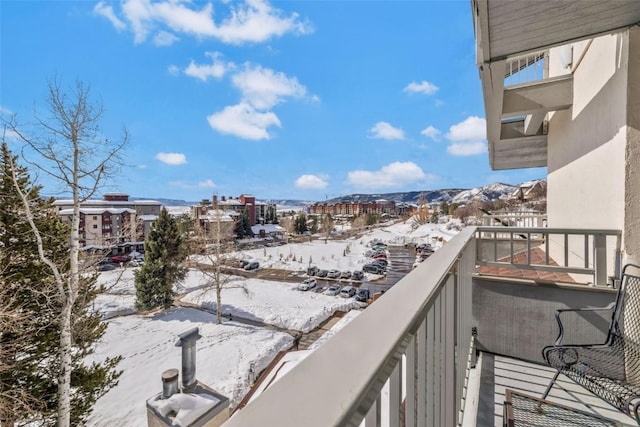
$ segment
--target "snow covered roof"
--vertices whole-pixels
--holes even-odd
[[[139,219],[143,221],[153,221],[157,219],[159,215],[155,215],[149,214],[147,215],[141,215],[137,216],[137,219]]]
[[[127,213],[134,214],[135,210],[127,208],[80,208],[80,213],[87,215],[100,215],[104,213],[108,213],[116,215],[118,214]],[[73,215],[73,209],[63,209],[59,211],[59,215]]]
[[[283,232],[286,230],[284,228],[276,224],[266,224],[262,225],[258,224],[251,227],[254,234],[259,234],[260,230],[264,230],[266,234],[273,233],[278,233]]]
[[[134,205],[143,205],[162,206],[161,202],[154,200],[144,200],[122,201],[116,201],[96,199],[94,200],[87,200],[81,203],[84,206],[110,206],[125,205],[129,206]],[[58,199],[54,201],[54,206],[62,206],[73,205],[73,199]]]

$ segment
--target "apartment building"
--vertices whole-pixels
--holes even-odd
[[[246,194],[243,194],[236,198],[223,196],[218,200],[217,194],[213,196],[212,201],[213,207],[217,206],[221,209],[230,212],[235,218],[247,209],[250,218],[251,226],[258,224],[262,224],[273,221],[276,216],[276,205],[272,203],[261,202],[256,200],[255,196]]]
[[[147,234],[151,223],[157,218],[162,207],[160,202],[153,200],[129,200],[129,195],[122,193],[105,193],[102,199],[87,200],[82,203],[80,209],[80,223],[79,230],[81,246],[108,247],[129,242],[142,242]],[[65,199],[59,199],[54,202],[55,210],[62,218],[70,223],[73,212],[73,200]]]
[[[337,216],[354,217],[363,214],[372,213],[382,215],[384,214],[394,216],[398,215],[398,210],[394,201],[389,201],[382,199],[371,202],[366,201],[360,202],[348,202],[326,203],[315,203],[309,207],[309,213],[312,215],[324,215],[329,214],[333,216]]]

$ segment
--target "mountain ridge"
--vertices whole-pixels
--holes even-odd
[[[263,199],[259,201],[275,203],[279,206],[305,206],[317,203],[364,202],[370,202],[383,199],[397,203],[418,204],[422,194],[426,203],[435,203],[442,202],[464,204],[475,200],[480,201],[490,201],[506,199],[520,186],[546,180],[542,179],[537,179],[514,185],[502,183],[494,183],[469,189],[457,188],[450,188],[434,190],[428,190],[382,193],[356,193],[320,201],[299,200],[291,199]],[[186,206],[199,204],[201,201],[193,202],[181,200],[158,198],[152,198],[167,206]],[[131,200],[147,200],[150,198],[138,197],[130,197]]]

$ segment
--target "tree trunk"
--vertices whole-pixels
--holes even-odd
[[[60,322],[60,371],[58,379],[58,388],[57,392],[58,402],[58,412],[57,427],[70,427],[70,418],[71,404],[70,399],[71,385],[72,355],[71,357],[72,347],[71,320],[72,304],[70,304],[70,299],[67,294],[63,305]]]

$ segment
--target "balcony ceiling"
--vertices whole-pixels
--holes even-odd
[[[472,0],[477,49],[477,61],[483,86],[490,165],[495,170],[547,166],[547,137],[544,130],[543,119],[548,112],[570,108],[573,101],[573,74],[504,88],[504,81],[509,60],[520,55],[543,52],[548,49],[608,33],[613,33],[640,22],[640,0]]]
[[[615,31],[640,22],[640,2],[635,0],[511,0],[474,0],[480,20],[480,29],[482,33],[482,62],[492,62],[525,53],[537,51]]]

